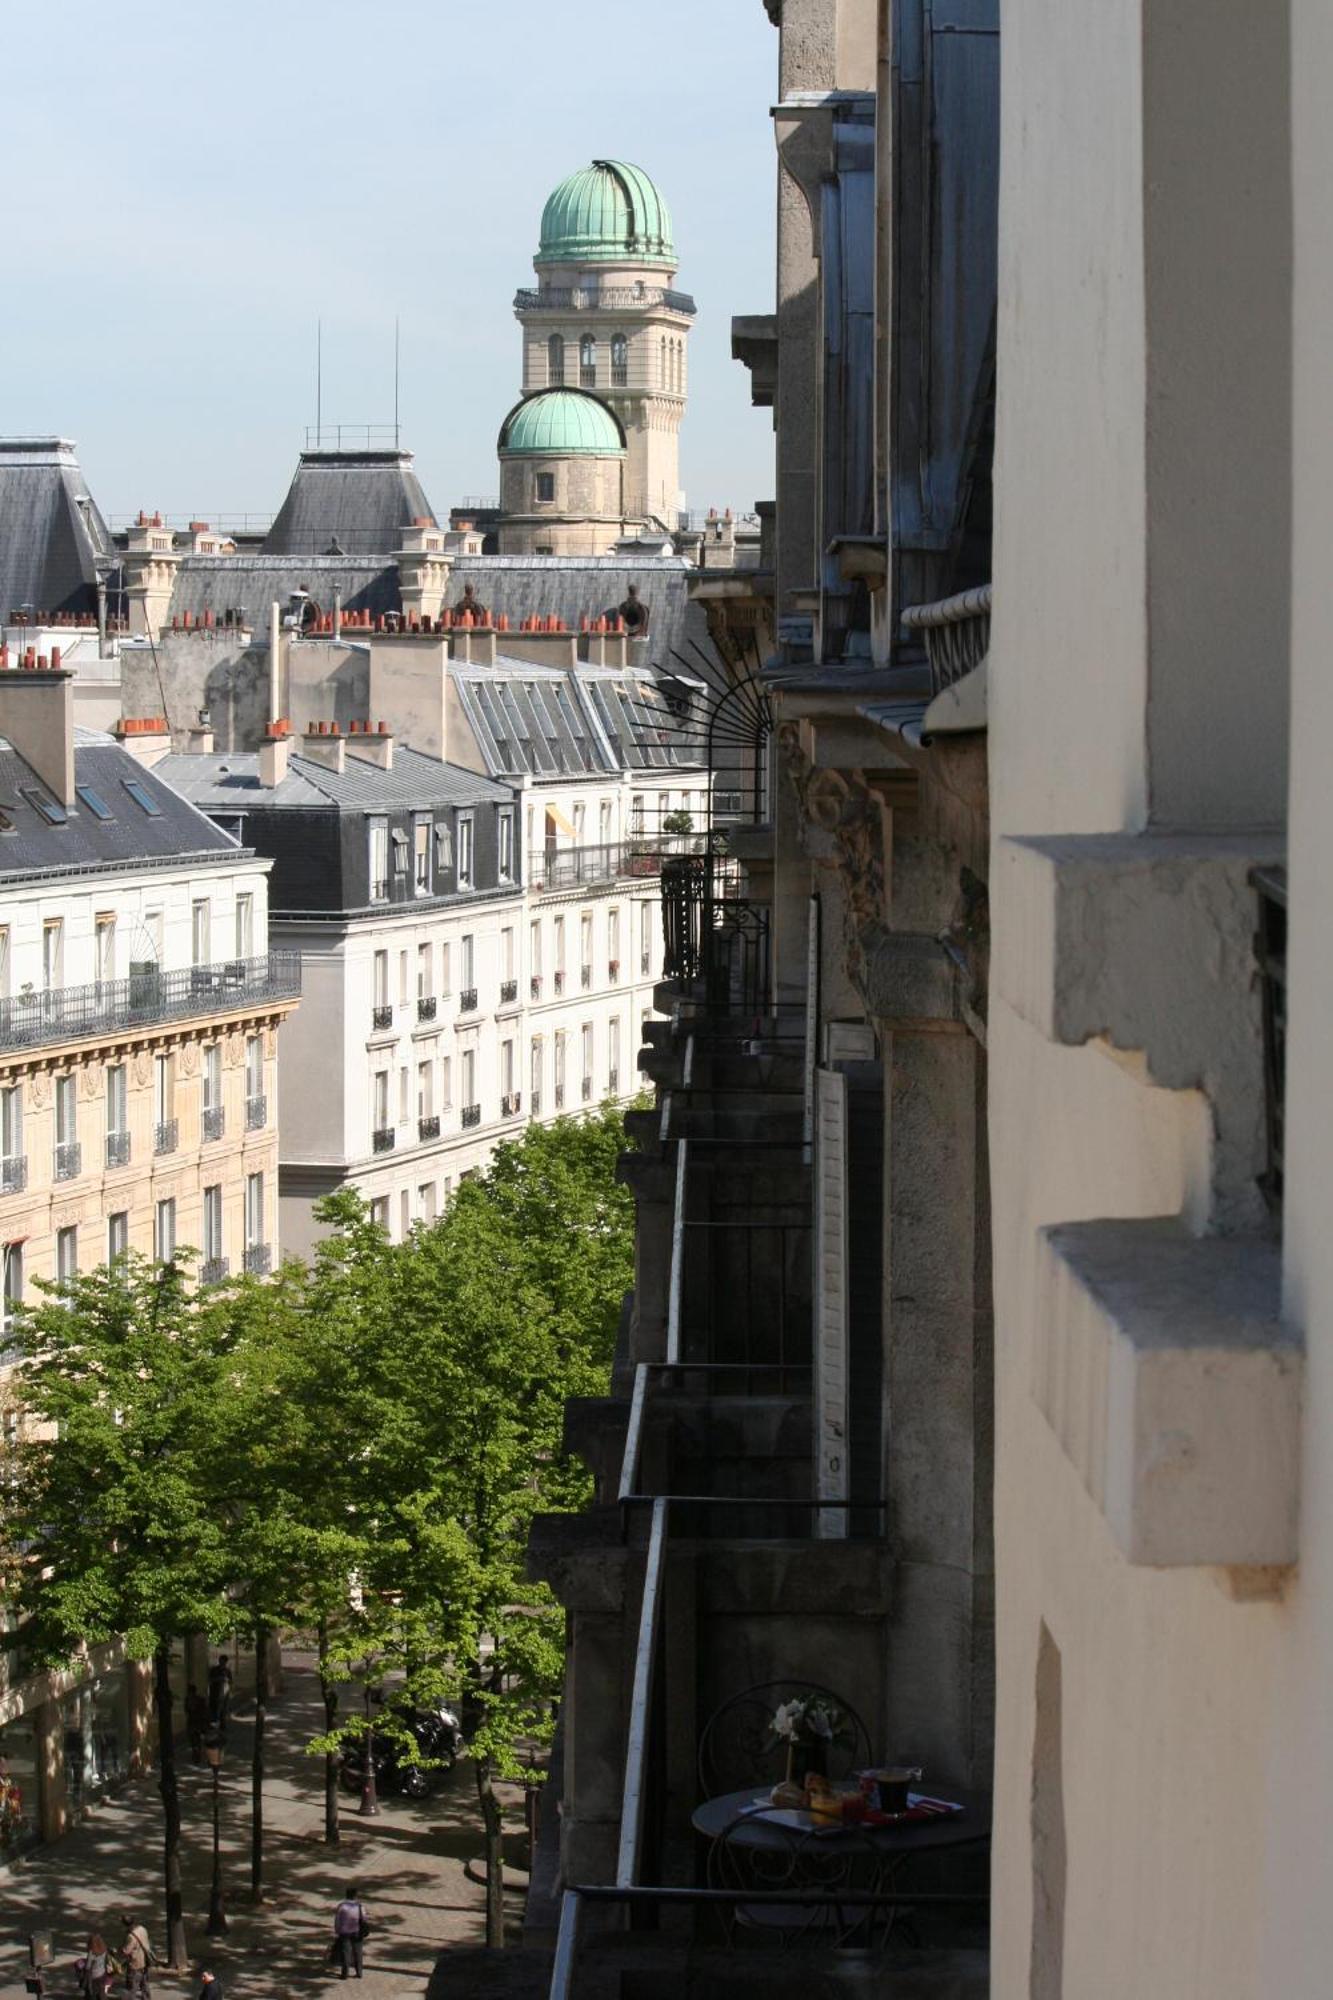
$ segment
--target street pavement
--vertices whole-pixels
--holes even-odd
[[[378,1818],[360,1819],[355,1795],[343,1792],[339,1849],[323,1844],[323,1763],[301,1747],[323,1725],[317,1679],[307,1658],[287,1656],[283,1694],[269,1704],[265,1808],[266,1902],[257,1909],[249,1904],[251,1708],[243,1699],[234,1710],[222,1778],[222,1857],[228,1934],[215,1941],[205,1934],[211,1874],[211,1792],[208,1772],[192,1766],[182,1742],[180,1766],[185,1845],[185,1900],[191,1969],[188,1978],[158,1968],[152,1978],[154,2000],[194,1999],[202,1966],[213,1967],[229,2000],[277,2000],[324,1991],[337,1974],[326,1962],[334,1907],[347,1883],[355,1882],[374,1931],[365,1948],[364,2000],[419,1999],[440,1950],[451,1944],[476,1944],[482,1940],[484,1890],[465,1868],[479,1876],[480,1823],[470,1766],[463,1759],[430,1799],[417,1803],[388,1795]],[[51,1930],[56,1960],[46,1991],[55,2000],[75,1995],[73,1966],[91,1929],[100,1930],[114,1948],[122,1938],[121,1912],[146,1921],[155,1949],[164,1950],[160,1797],[150,1774],[97,1807],[81,1826],[0,1876],[0,2000],[24,1996],[29,1931]],[[510,1791],[506,1827],[521,1829],[521,1792]],[[507,1895],[511,1923],[521,1920],[521,1897]]]

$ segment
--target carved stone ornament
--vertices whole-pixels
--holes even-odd
[[[226,1067],[237,1068],[242,1065],[244,1058],[244,1038],[238,1033],[232,1033],[227,1037],[224,1048],[224,1062]]]
[[[198,1045],[192,1042],[187,1042],[182,1045],[180,1052],[180,1062],[182,1074],[187,1077],[192,1077],[197,1073],[199,1065],[199,1056]]]
[[[87,1063],[80,1071],[79,1094],[84,1101],[95,1101],[103,1095],[103,1074],[101,1068]]]
[[[48,1072],[41,1070],[32,1075],[30,1094],[32,1103],[35,1108],[43,1108],[50,1103],[52,1091],[51,1079]]]
[[[888,922],[885,859],[887,833],[884,802],[873,790],[844,772],[814,769],[801,744],[798,726],[784,722],[779,731],[779,744],[806,824],[832,839],[835,857],[833,863],[842,893],[844,944],[848,974],[857,984],[865,967],[865,938],[879,935]]]
[[[276,1058],[278,1045],[277,1029],[270,1027],[265,1030],[264,1037],[264,1052],[266,1057],[271,1059]]]
[[[135,1052],[133,1060],[133,1077],[137,1086],[146,1087],[152,1079],[152,1059],[149,1051],[141,1049]]]

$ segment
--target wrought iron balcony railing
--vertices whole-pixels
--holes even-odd
[[[471,1104],[463,1106],[461,1114],[461,1123],[464,1128],[472,1128],[480,1125],[481,1115],[481,1104]]]
[[[528,887],[545,891],[609,883],[624,879],[651,879],[660,874],[664,857],[676,854],[702,852],[706,846],[705,835],[692,833],[671,835],[641,835],[618,842],[532,849],[527,859]]]
[[[608,981],[613,985],[619,983],[620,969],[620,960],[612,958],[608,963]]]
[[[0,1193],[23,1192],[27,1185],[27,1156],[14,1155],[0,1160]]]
[[[201,1284],[208,1285],[222,1283],[229,1275],[229,1259],[223,1255],[204,1259],[200,1267],[199,1275]]]
[[[423,1021],[434,1021],[437,1016],[437,1000],[435,996],[422,995],[418,997],[416,1005],[417,1019]]]
[[[514,1004],[517,1000],[518,984],[516,979],[502,981],[500,989],[500,1005]]]
[[[171,1154],[177,1150],[179,1137],[179,1127],[178,1120],[173,1118],[156,1124],[154,1131],[154,1153],[159,1156]]]
[[[533,974],[530,980],[530,998],[535,1001],[540,999],[542,990],[542,976],[538,974]]]
[[[106,1167],[111,1168],[127,1166],[131,1159],[131,1134],[127,1131],[107,1131],[105,1145]]]
[[[24,993],[0,1001],[0,1051],[105,1035],[173,1019],[225,1012],[299,995],[301,988],[301,954],[276,951],[262,956],[170,971],[153,968],[136,971],[124,979]]]
[[[502,1116],[509,1117],[518,1115],[521,1110],[521,1093],[514,1092],[503,1095],[502,1100]]]
[[[438,1114],[418,1119],[418,1133],[419,1141],[424,1142],[435,1140],[439,1138],[441,1129],[441,1120]]]
[[[373,1031],[378,1032],[392,1029],[394,1022],[394,1010],[392,1005],[376,1005],[372,1011],[372,1021]]]
[[[474,986],[461,990],[459,997],[459,1012],[466,1013],[476,1011],[478,1004],[478,991]]]
[[[268,1119],[266,1094],[258,1093],[248,1097],[246,1101],[246,1130],[261,1130],[266,1126]]]
[[[922,633],[931,673],[932,689],[937,694],[978,667],[987,654],[990,639],[992,588],[988,583],[930,604],[910,606],[903,610],[901,622],[905,629]]]
[[[396,1132],[393,1127],[376,1129],[372,1136],[372,1146],[375,1153],[384,1153],[394,1149],[396,1140]]]
[[[259,1243],[247,1246],[244,1253],[244,1265],[247,1272],[256,1275],[267,1275],[271,1269],[271,1249],[268,1243]]]
[[[207,1107],[202,1114],[202,1134],[205,1142],[223,1139],[225,1128],[225,1113],[223,1107]]]
[[[553,976],[554,993],[558,996],[563,993],[565,985],[565,973],[561,970],[557,970]]]

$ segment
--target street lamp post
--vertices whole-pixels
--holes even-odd
[[[222,1755],[222,1745],[218,1731],[211,1731],[204,1741],[204,1754],[211,1771],[212,1785],[213,1849],[211,1892],[207,1931],[210,1936],[226,1935],[228,1924],[223,1904],[220,1855],[219,1778]]]
[[[380,1810],[377,1799],[374,1752],[374,1730],[372,1710],[372,1691],[367,1681],[364,1692],[365,1718],[366,1725],[363,1740],[363,1771],[361,1795],[358,1811],[360,1816],[378,1816]]]

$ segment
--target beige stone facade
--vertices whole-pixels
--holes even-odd
[[[537,453],[501,458],[501,506],[504,517],[500,530],[500,553],[507,555],[601,555],[611,553],[626,527],[625,489],[627,477],[625,456],[597,455],[575,456]]]

